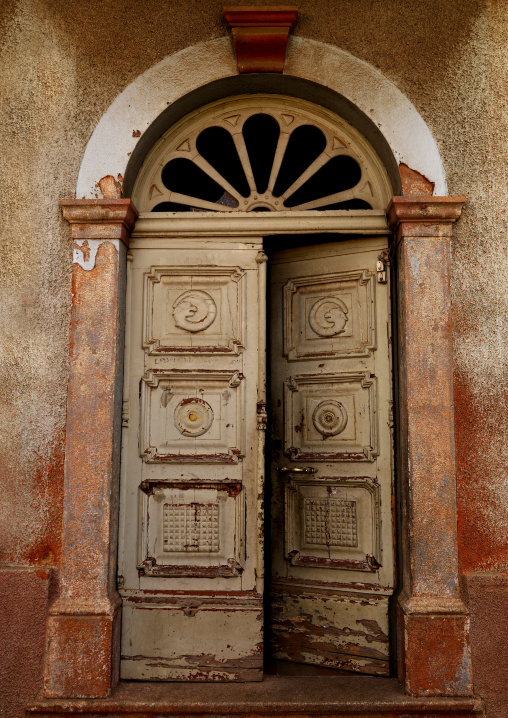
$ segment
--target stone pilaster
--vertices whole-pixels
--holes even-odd
[[[450,277],[450,240],[453,224],[460,215],[465,198],[416,196],[393,198],[388,208],[388,219],[396,237],[398,273],[398,310],[400,453],[402,521],[403,584],[397,607],[399,676],[406,690],[412,695],[441,696],[464,696],[472,694],[471,660],[469,636],[469,615],[460,595],[458,557],[452,354]]]
[[[60,204],[65,218],[71,225],[74,247],[70,341],[70,360],[67,402],[66,449],[64,486],[63,553],[59,576],[59,594],[49,611],[44,682],[45,697],[86,698],[107,697],[118,681],[119,657],[120,598],[116,590],[116,557],[121,413],[125,267],[127,246],[137,213],[130,200],[62,200]]]

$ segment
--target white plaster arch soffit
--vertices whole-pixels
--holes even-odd
[[[99,196],[98,181],[105,176],[124,177],[129,158],[139,140],[137,130],[142,134],[169,105],[189,93],[212,82],[238,74],[233,47],[228,36],[192,46],[167,57],[135,79],[113,102],[98,123],[87,145],[78,176],[76,198],[95,198]],[[404,163],[435,183],[434,195],[442,196],[448,195],[445,173],[436,143],[428,127],[412,103],[391,81],[369,64],[334,46],[294,35],[289,41],[284,74],[307,80],[328,88],[344,97],[366,115],[380,130],[392,152],[397,163]]]

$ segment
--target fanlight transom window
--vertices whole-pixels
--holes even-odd
[[[220,211],[222,212],[384,209],[391,195],[390,184],[384,169],[372,148],[359,132],[331,112],[308,102],[288,97],[256,95],[236,98],[210,105],[185,118],[165,133],[150,153],[137,180],[133,194],[134,204],[143,212]]]

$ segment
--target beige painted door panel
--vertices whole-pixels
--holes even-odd
[[[121,677],[125,679],[158,680],[259,680],[262,675],[262,573],[258,543],[258,499],[264,431],[257,431],[258,382],[263,380],[264,356],[258,356],[259,337],[258,314],[247,309],[258,306],[260,285],[264,304],[264,286],[260,279],[264,266],[260,239],[244,242],[226,238],[203,241],[167,237],[134,239],[129,263],[123,447],[119,573],[123,601]]]
[[[377,283],[376,266],[379,254],[388,247],[385,237],[332,243],[274,252],[270,259],[271,315],[271,456],[271,632],[274,658],[380,675],[389,673],[389,599],[393,591],[392,458],[389,285]]]

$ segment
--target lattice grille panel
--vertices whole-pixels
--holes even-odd
[[[165,552],[198,552],[211,553],[219,551],[219,506],[215,503],[206,504],[192,503],[190,504],[164,504],[163,521],[163,547]]]
[[[314,545],[327,546],[354,547],[358,545],[358,535],[356,502],[337,499],[305,499],[304,507],[305,539],[306,544]]]

